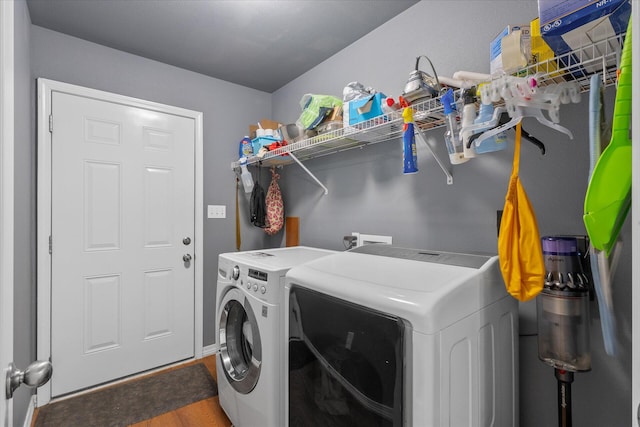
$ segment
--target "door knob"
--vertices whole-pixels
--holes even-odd
[[[19,370],[12,361],[9,366],[6,377],[6,395],[8,399],[12,397],[15,390],[22,384],[24,384],[30,387],[39,387],[48,382],[52,374],[52,364],[48,361],[35,361],[28,366],[24,371]]]
[[[189,245],[191,242],[191,238],[189,237],[184,237],[182,241],[184,245]]]
[[[184,257],[182,258],[185,263],[190,262],[192,260],[192,256],[190,254],[186,254],[182,256]]]

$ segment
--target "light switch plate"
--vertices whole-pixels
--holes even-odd
[[[208,205],[208,218],[226,218],[226,205]]]

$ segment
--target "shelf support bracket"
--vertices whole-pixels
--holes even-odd
[[[440,167],[446,176],[448,185],[453,185],[453,178],[449,171],[445,167],[444,165],[433,150],[422,130],[416,124],[415,128],[420,138],[419,139],[425,144]]]
[[[306,172],[319,186],[323,188],[324,192],[324,196],[328,194],[328,190],[326,186],[320,182],[312,172],[305,166],[302,163],[293,153],[289,152],[288,155]]]

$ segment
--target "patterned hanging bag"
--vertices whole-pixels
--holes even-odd
[[[284,209],[282,197],[279,185],[278,184],[279,174],[276,173],[275,168],[271,168],[272,179],[266,194],[265,200],[267,216],[267,225],[264,229],[265,233],[272,235],[276,234],[277,232],[281,230],[284,224]]]

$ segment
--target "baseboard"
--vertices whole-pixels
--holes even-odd
[[[208,346],[203,347],[203,351],[202,353],[203,357],[205,357],[213,355],[219,352],[219,345],[217,344],[213,344]]]
[[[32,394],[29,404],[27,408],[27,412],[24,420],[23,427],[29,427],[32,425],[36,404],[36,396]]]

